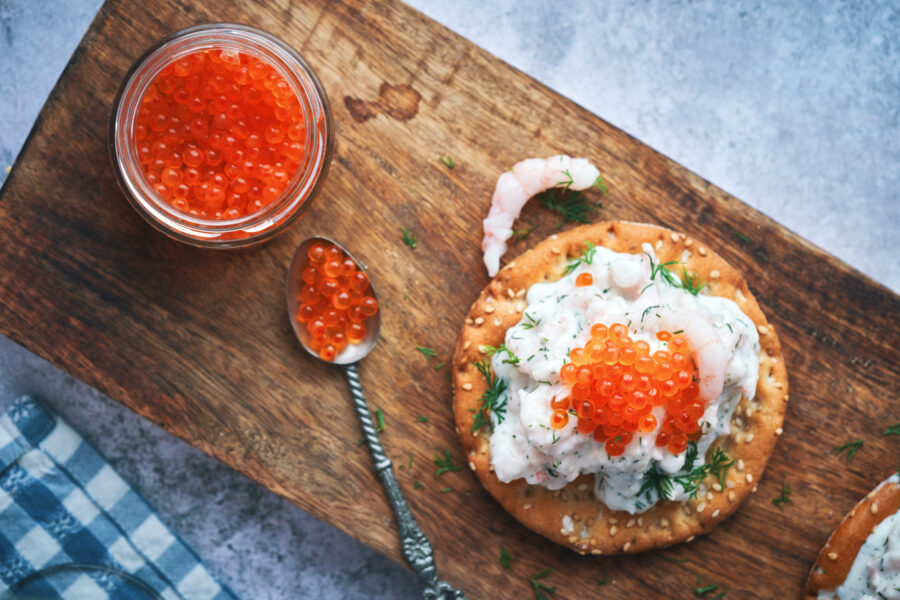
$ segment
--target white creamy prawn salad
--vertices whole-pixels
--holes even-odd
[[[491,365],[497,378],[499,394],[491,412],[490,456],[496,476],[505,483],[521,478],[555,491],[583,474],[595,475],[594,493],[609,509],[641,513],[663,499],[682,501],[697,493],[698,481],[731,463],[718,449],[705,458],[711,443],[730,432],[729,421],[742,396],[753,398],[757,384],[760,346],[755,324],[729,299],[706,295],[686,273],[687,283],[658,263],[650,244],[643,244],[643,254],[624,254],[587,244],[583,256],[569,265],[568,272],[559,281],[533,284],[526,292],[527,306],[520,321],[506,332],[504,345],[492,355]],[[630,350],[591,340],[608,332],[628,341]],[[599,358],[592,367],[588,358],[579,361],[587,366],[574,367],[581,348]],[[654,370],[633,371],[642,361],[654,365],[664,373],[654,380]],[[624,392],[617,394],[607,379],[614,376]],[[655,396],[647,381],[667,395],[665,399]],[[578,384],[587,400],[575,403]],[[679,409],[683,422],[672,425]],[[672,380],[683,379],[681,388]]]
[[[874,528],[860,549],[843,584],[835,590],[823,590],[818,593],[819,600],[831,600],[835,598],[842,600],[900,600],[900,511],[886,518]],[[895,473],[884,484],[900,484],[900,477]]]

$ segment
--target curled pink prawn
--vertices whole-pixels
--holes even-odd
[[[482,243],[485,264],[489,275],[493,277],[498,272],[500,259],[507,249],[506,241],[513,235],[512,226],[528,199],[541,192],[554,187],[584,190],[595,184],[600,176],[599,171],[586,159],[559,155],[544,159],[538,158],[526,159],[515,164],[511,170],[503,173],[498,179],[492,198],[491,208],[487,217],[483,222],[484,236]]]
[[[668,331],[675,331],[682,330],[695,354],[699,379],[699,396],[708,405],[714,403],[720,396],[724,388],[724,380],[728,362],[728,356],[716,330],[709,321],[696,312],[683,310],[678,312],[668,312],[663,316],[661,327]]]

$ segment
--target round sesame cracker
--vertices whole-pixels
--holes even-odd
[[[584,554],[632,553],[691,540],[708,531],[731,513],[756,487],[781,430],[788,397],[787,376],[778,339],[739,272],[699,241],[658,226],[621,222],[604,222],[580,227],[548,238],[504,267],[479,295],[467,315],[454,356],[454,414],[461,443],[470,466],[489,492],[521,523],[552,540]],[[533,283],[559,280],[568,262],[581,255],[585,241],[623,253],[640,253],[642,243],[651,243],[660,263],[680,259],[688,271],[700,276],[710,294],[731,298],[756,325],[760,335],[760,369],[756,395],[753,399],[742,398],[731,421],[731,434],[714,442],[736,462],[728,471],[724,488],[709,476],[695,499],[685,502],[663,501],[641,514],[610,510],[593,495],[593,475],[583,475],[556,492],[520,479],[506,484],[498,480],[491,465],[488,427],[472,433],[474,415],[487,384],[473,363],[485,358],[485,347],[503,344],[507,329],[519,322],[526,307],[525,292]]]
[[[877,486],[846,515],[824,545],[812,567],[804,591],[806,600],[816,599],[820,590],[834,590],[844,582],[861,548],[871,532],[886,518],[900,510],[900,484],[889,478]]]

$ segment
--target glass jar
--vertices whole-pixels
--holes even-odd
[[[281,40],[251,27],[224,23],[197,26],[175,32],[160,41],[137,60],[125,77],[116,96],[110,116],[109,141],[112,162],[120,186],[135,210],[155,228],[172,238],[193,245],[210,248],[225,248],[243,246],[263,241],[282,231],[297,219],[321,188],[331,164],[334,147],[334,130],[328,101],[323,87],[311,68],[298,53]],[[141,162],[135,127],[145,94],[155,95],[154,80],[165,68],[179,60],[203,51],[228,51],[229,55],[242,53],[267,64],[290,86],[305,124],[305,139],[300,133],[295,143],[303,145],[303,155],[293,175],[287,174],[286,185],[279,195],[257,210],[237,217],[210,218],[195,210],[193,214],[178,209],[157,192]]]

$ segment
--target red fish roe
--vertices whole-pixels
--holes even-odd
[[[244,52],[228,49],[211,49],[184,55],[167,65],[153,80],[141,100],[133,135],[144,174],[158,196],[182,213],[213,220],[237,219],[257,212],[278,199],[305,159],[306,126],[297,95],[278,71],[266,62]]]
[[[681,333],[659,332],[656,338],[667,343],[668,350],[660,350],[650,354],[650,345],[643,341],[632,341],[626,326],[618,323],[610,326],[600,323],[591,327],[591,339],[581,348],[570,351],[570,361],[560,370],[560,378],[571,390],[567,398],[554,397],[551,401],[552,413],[549,426],[561,430],[569,421],[561,415],[575,416],[579,433],[592,434],[596,442],[603,443],[610,457],[621,456],[635,433],[651,433],[658,430],[656,444],[677,455],[685,451],[689,440],[696,440],[700,434],[699,422],[707,407],[699,397],[697,370],[686,337]],[[664,415],[660,424],[652,412],[655,407],[663,407]]]
[[[369,278],[340,248],[332,244],[315,243],[309,249],[307,255],[308,263],[301,273],[302,282],[298,296],[300,304],[295,317],[297,321],[304,324],[310,335],[309,347],[325,360],[332,361],[350,344],[359,344],[366,334],[365,320],[378,312],[378,303],[374,297],[365,293],[369,288]]]

